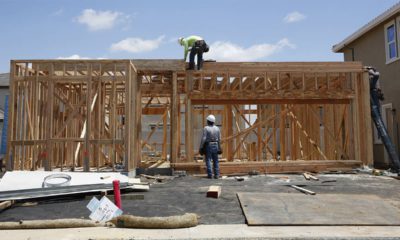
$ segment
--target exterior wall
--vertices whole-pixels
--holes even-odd
[[[5,96],[8,95],[9,95],[9,88],[7,87],[0,87],[0,109],[5,110]],[[0,119],[0,136],[1,136],[3,128],[3,119]],[[0,138],[0,147],[2,142],[1,137]]]
[[[389,116],[389,122],[393,122],[389,128],[393,128],[391,135],[392,139],[396,145],[399,153],[400,151],[399,141],[400,135],[400,97],[399,93],[400,85],[400,59],[397,60],[389,64],[386,64],[385,43],[385,32],[384,25],[388,22],[400,15],[400,13],[396,16],[391,18],[384,22],[350,44],[342,50],[344,54],[344,61],[361,61],[366,66],[373,66],[381,73],[380,82],[380,86],[384,94],[385,100],[380,103],[382,105],[391,103],[394,110]],[[374,163],[375,167],[389,167],[389,162],[384,159],[385,150],[383,144],[376,144],[374,140]]]
[[[8,86],[7,88],[0,87],[0,109],[4,110],[5,108],[5,96],[8,95],[9,95],[9,90]]]

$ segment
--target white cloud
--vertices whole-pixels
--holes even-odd
[[[287,23],[292,23],[301,21],[305,19],[306,17],[305,15],[299,12],[295,11],[293,12],[292,12],[286,15],[284,19],[282,20]]]
[[[66,57],[59,57],[56,59],[70,59],[74,60],[85,59],[97,59],[99,60],[104,59],[108,59],[104,57],[93,58],[85,57],[83,57],[77,54],[73,54],[73,55]]]
[[[221,61],[252,61],[263,58],[268,57],[280,51],[285,48],[295,48],[295,45],[291,43],[287,38],[283,38],[275,44],[267,44],[269,43],[258,44],[245,48],[229,42],[218,41],[211,44],[210,48],[210,52],[207,53],[206,57]]]
[[[127,38],[111,45],[110,49],[113,51],[125,51],[133,53],[145,52],[154,50],[158,48],[162,42],[165,37],[164,34],[156,39],[151,39],[147,40],[139,38]]]
[[[87,57],[81,57],[81,56],[77,54],[73,54],[73,55],[66,57],[59,57],[56,59],[90,59]]]
[[[129,16],[126,16],[122,13],[114,11],[98,11],[91,9],[87,9],[83,10],[81,15],[77,17],[77,21],[82,24],[87,25],[88,29],[92,31],[96,31],[110,29],[114,27],[119,21],[123,21],[123,18],[129,18]]]

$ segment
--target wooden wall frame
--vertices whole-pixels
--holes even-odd
[[[224,153],[221,157],[221,172],[226,173],[245,171],[252,167],[272,172],[319,170],[372,164],[372,136],[369,100],[369,79],[360,62],[205,62],[202,71],[185,70],[187,65],[181,60],[11,60],[11,68],[7,162],[7,170],[35,170],[39,168],[82,171],[101,170],[105,167],[115,170],[121,166],[128,172],[144,165],[142,149],[154,149],[151,139],[155,131],[162,131],[162,138],[160,159],[169,161],[174,169],[203,171],[203,164],[194,160],[200,158],[196,144],[207,114],[215,114],[222,131]],[[147,114],[159,116],[159,122],[146,136],[142,135],[143,120]]]

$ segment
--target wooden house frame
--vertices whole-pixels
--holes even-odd
[[[7,170],[35,170],[42,167],[46,170],[57,168],[82,171],[99,170],[106,166],[113,169],[121,166],[127,171],[132,171],[139,167],[147,166],[143,160],[142,149],[155,149],[151,142],[154,131],[163,131],[159,158],[170,162],[172,168],[194,172],[204,171],[204,164],[196,161],[198,148],[194,143],[199,138],[206,114],[216,114],[222,133],[221,173],[225,174],[252,171],[277,172],[319,171],[372,164],[372,141],[369,100],[369,79],[360,62],[206,62],[202,71],[185,70],[186,64],[181,60],[12,60],[11,64],[7,164]],[[145,137],[142,133],[143,117],[147,115],[158,116],[160,120]]]

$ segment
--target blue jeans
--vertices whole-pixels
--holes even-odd
[[[209,143],[205,145],[206,150],[206,154],[205,156],[207,171],[208,178],[212,178],[212,174],[211,161],[213,161],[213,163],[214,177],[217,178],[219,177],[219,169],[218,150],[218,143]]]

